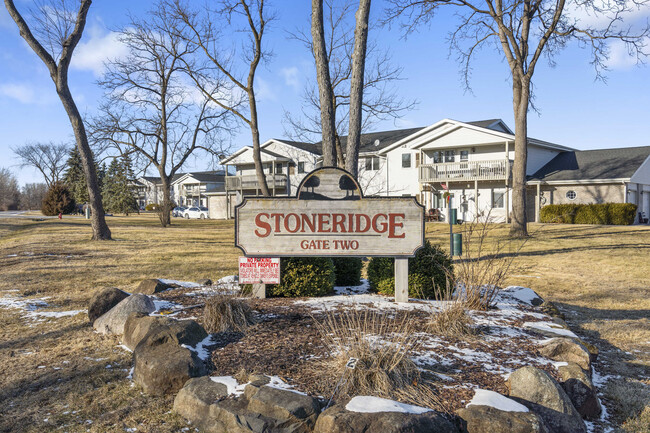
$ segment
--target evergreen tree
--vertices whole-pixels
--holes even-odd
[[[126,157],[116,158],[112,160],[105,174],[102,191],[103,201],[105,207],[107,211],[115,213],[123,213],[127,215],[131,212],[137,211],[138,207],[137,202],[130,185],[133,179],[133,172],[130,159],[127,155]]]
[[[63,180],[75,201],[77,203],[82,204],[89,201],[88,192],[85,175],[83,169],[81,157],[75,145],[70,153],[67,162],[67,166]]]
[[[75,209],[75,201],[67,187],[63,182],[54,182],[47,192],[42,204],[41,210],[44,215],[49,216],[54,216],[60,214],[71,214]]]

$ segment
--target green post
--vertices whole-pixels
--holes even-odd
[[[455,256],[461,256],[462,254],[462,234],[460,233],[454,233],[453,236],[453,253],[451,253]]]

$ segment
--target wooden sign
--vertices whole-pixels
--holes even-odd
[[[338,168],[328,167],[315,170],[307,175],[300,184],[296,197],[247,197],[235,209],[236,244],[247,257],[278,256],[374,256],[411,257],[424,245],[424,208],[412,197],[374,197],[364,198],[357,182],[347,171]]]
[[[261,258],[239,257],[239,284],[280,284],[280,258]]]

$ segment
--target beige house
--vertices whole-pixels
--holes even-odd
[[[562,152],[528,179],[529,190],[528,199],[529,219],[539,221],[539,209],[546,204],[554,204],[629,203],[635,204],[638,208],[637,222],[650,216],[650,146],[634,147]]]

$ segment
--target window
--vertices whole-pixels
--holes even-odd
[[[411,166],[411,154],[409,153],[405,153],[403,154],[402,155],[402,168],[410,168]]]
[[[379,158],[378,156],[374,156],[365,159],[365,169],[368,171],[374,171],[379,170]]]
[[[436,163],[442,163],[443,161],[443,156],[444,156],[442,151],[436,151],[434,152],[433,153],[433,162]]]
[[[577,194],[575,191],[571,190],[570,190],[566,192],[566,198],[572,201],[576,199],[577,198]]]
[[[295,175],[295,164],[291,163],[289,165],[289,175]]]
[[[455,160],[455,150],[448,150],[444,152],[445,160],[445,162],[454,162]]]
[[[466,150],[461,150],[460,153],[460,161],[468,161],[468,156],[469,152]]]
[[[276,163],[275,166],[275,173],[278,174],[282,174],[283,172],[283,164],[281,163]]]
[[[303,162],[298,162],[298,173],[300,174],[305,173],[305,163]]]
[[[503,209],[505,206],[505,193],[506,193],[505,189],[493,189],[492,192],[492,208]]]
[[[415,166],[416,168],[420,166],[420,153],[416,153],[415,164]]]

